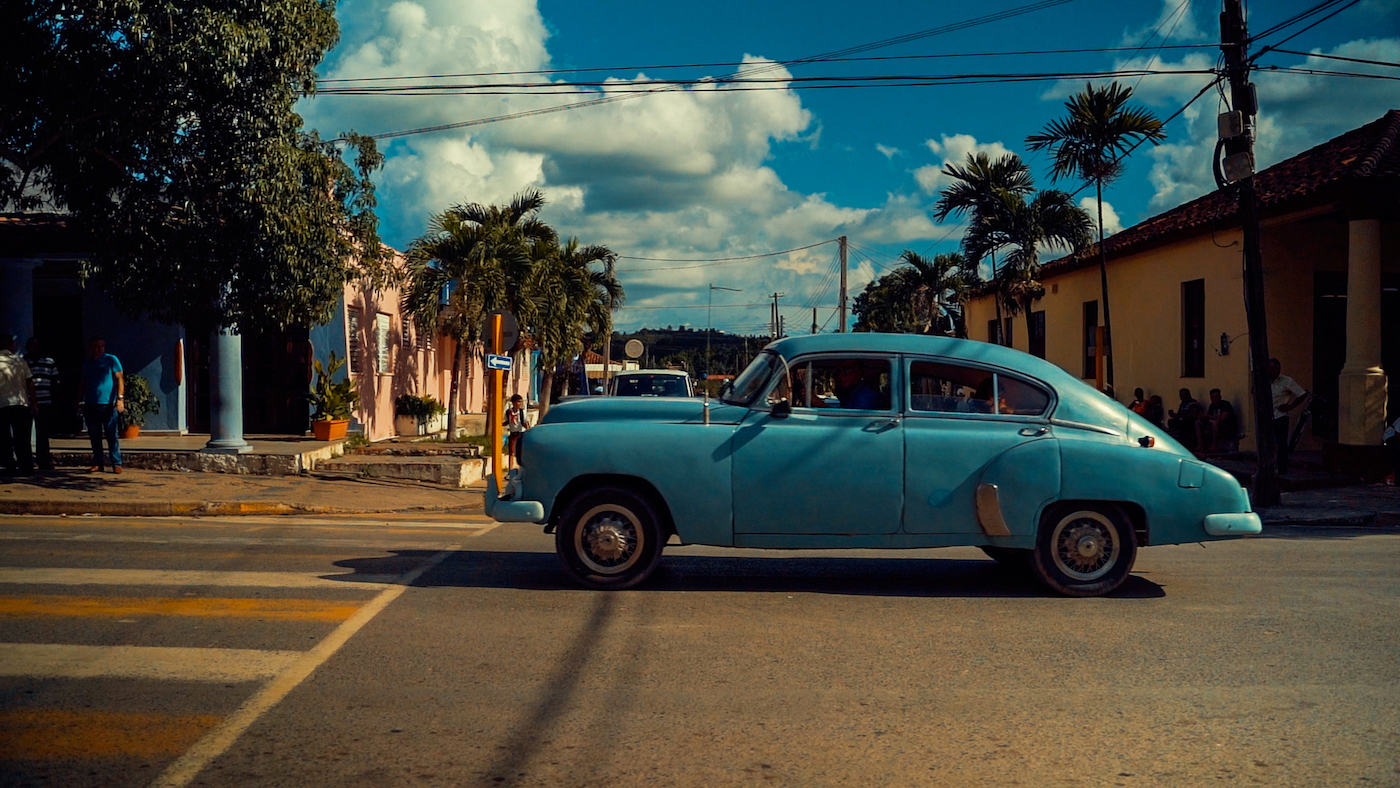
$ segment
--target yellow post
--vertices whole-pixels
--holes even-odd
[[[1104,391],[1105,383],[1105,340],[1106,330],[1104,326],[1096,326],[1095,346],[1096,354],[1096,388],[1101,391]]]
[[[498,491],[504,491],[505,483],[502,453],[502,422],[504,418],[503,405],[503,370],[491,370],[491,390],[488,421],[488,434],[491,447],[492,468]],[[502,326],[503,318],[499,313],[491,317],[492,325],[491,353],[498,354],[502,343]]]

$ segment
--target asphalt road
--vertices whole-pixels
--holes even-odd
[[[645,589],[601,594],[568,587],[539,528],[471,520],[236,518],[217,520],[0,517],[0,784],[68,786],[496,786],[956,786],[1400,785],[1400,529],[1278,531],[1251,540],[1145,549],[1129,584],[1109,599],[1061,599],[968,549],[843,554],[674,548]]]

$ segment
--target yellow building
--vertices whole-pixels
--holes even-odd
[[[1379,445],[1386,418],[1400,416],[1400,387],[1388,394],[1384,370],[1400,370],[1400,110],[1392,110],[1379,119],[1267,169],[1255,176],[1260,215],[1270,355],[1280,360],[1284,372],[1318,397],[1305,447],[1315,448],[1327,440],[1352,445]],[[1244,303],[1242,237],[1234,198],[1216,191],[1149,219],[1105,240],[1116,390],[1125,403],[1137,386],[1162,397],[1166,409],[1176,408],[1181,387],[1203,402],[1209,390],[1218,387],[1239,413],[1244,433],[1241,448],[1252,449],[1256,429],[1250,404],[1248,334]],[[1044,265],[1042,279],[1046,293],[1027,315],[1005,320],[1013,347],[1040,355],[1093,384],[1095,377],[1094,328],[1103,321],[1098,245]],[[992,296],[983,295],[966,304],[969,337],[995,342],[996,312]]]

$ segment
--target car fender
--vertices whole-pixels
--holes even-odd
[[[684,543],[733,545],[733,521],[731,509],[730,440],[734,429],[732,424],[670,423],[613,421],[553,423],[527,432],[530,442],[522,457],[526,464],[521,475],[524,497],[544,504],[547,519],[552,521],[566,502],[558,498],[575,478],[597,475],[632,478],[647,483],[658,493],[669,510],[678,536]]]
[[[1002,519],[1011,535],[993,538],[991,544],[1009,547],[1033,547],[1041,513],[1046,506],[1060,498],[1062,485],[1061,474],[1062,459],[1057,439],[1047,437],[1019,444],[997,456],[984,469],[979,479],[979,488],[986,484],[995,486]]]

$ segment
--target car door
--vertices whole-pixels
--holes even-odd
[[[906,455],[904,529],[910,533],[1006,535],[990,517],[990,509],[979,519],[978,486],[995,485],[995,496],[982,505],[995,508],[1012,535],[1028,533],[1041,506],[1058,495],[1060,480],[1059,451],[1047,417],[1054,401],[1047,387],[1011,373],[950,360],[914,357],[905,359],[906,401],[904,433]]]
[[[782,370],[732,438],[733,508],[736,534],[788,534],[865,535],[894,533],[899,529],[903,494],[903,434],[898,400],[896,356],[871,354],[838,354],[800,358]]]

